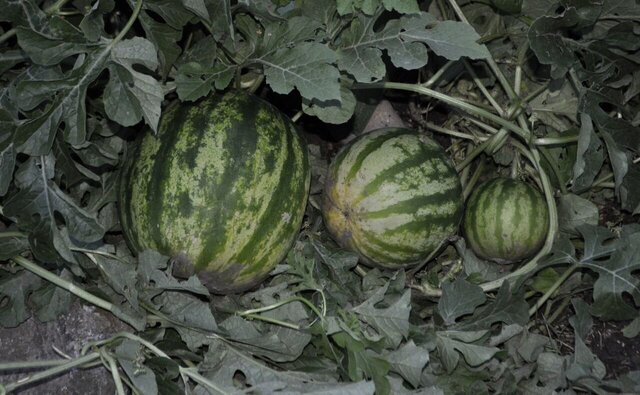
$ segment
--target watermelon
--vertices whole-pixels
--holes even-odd
[[[307,150],[292,122],[269,103],[242,91],[232,91],[223,95],[215,95],[192,104],[180,104],[165,111],[161,119],[158,136],[147,134],[135,150],[124,172],[120,189],[120,217],[126,239],[134,251],[153,249],[175,258],[180,267],[188,266],[183,272],[196,272],[205,285],[214,293],[239,292],[258,284],[284,258],[299,232],[305,209],[310,181],[310,168]]]
[[[476,254],[483,258],[503,263],[510,263],[519,261],[535,254],[544,243],[548,230],[549,221],[547,205],[541,193],[526,182],[505,178],[495,178],[484,183],[475,190],[468,199],[463,224],[463,230],[467,243]]]
[[[322,201],[322,211],[327,228],[338,244],[359,254],[362,261],[367,264],[393,269],[415,265],[422,262],[444,241],[457,232],[463,213],[463,203],[460,179],[441,146],[424,134],[405,128],[384,128],[362,135],[343,148],[330,164]]]

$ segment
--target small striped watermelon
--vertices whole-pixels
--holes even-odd
[[[285,256],[299,232],[307,200],[310,180],[310,168],[307,151],[292,122],[267,102],[242,91],[232,91],[223,95],[216,95],[192,104],[183,103],[167,110],[161,119],[158,136],[146,135],[134,153],[124,173],[120,190],[120,217],[125,236],[133,250],[153,249],[177,258],[197,274],[212,292],[221,293],[241,291],[259,283]]]
[[[407,128],[384,128],[362,135],[341,150],[330,165],[323,196],[323,214],[328,231],[341,246],[357,252],[365,263],[393,269],[415,265],[423,261],[446,239],[456,233],[463,214],[462,192],[459,177],[441,146],[425,135]]]
[[[495,178],[484,183],[474,191],[468,199],[463,224],[463,230],[468,244],[477,255],[483,258],[505,263],[516,262],[531,256],[537,252],[543,244],[547,235],[549,222],[547,205],[541,193],[536,189],[525,182],[506,178]]]

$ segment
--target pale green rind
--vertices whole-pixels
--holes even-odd
[[[330,167],[328,181],[324,194],[325,220],[329,230],[339,243],[358,252],[366,262],[386,267],[395,268],[408,266],[421,262],[447,238],[456,233],[462,214],[462,202],[460,181],[450,162],[439,145],[425,136],[409,129],[389,128],[372,132],[356,140],[337,155]]]
[[[194,266],[213,292],[229,292],[242,290],[262,280],[285,255],[295,239],[302,221],[310,182],[310,170],[306,149],[293,124],[268,103],[242,92],[231,92],[223,96],[206,99],[195,105],[179,105],[162,117],[158,138],[148,135],[143,140],[123,189],[121,217],[128,228],[126,233],[134,249],[153,248],[171,256],[184,255]]]
[[[485,183],[476,189],[468,200],[463,223],[464,234],[469,245],[477,255],[483,258],[504,262],[516,262],[531,256],[537,252],[543,244],[548,230],[548,210],[542,194],[526,183],[504,178],[496,178]]]

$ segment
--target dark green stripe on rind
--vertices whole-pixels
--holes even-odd
[[[346,183],[351,182],[360,169],[363,163],[366,158],[381,147],[382,144],[391,139],[396,137],[408,134],[415,134],[415,132],[409,129],[397,128],[390,128],[388,129],[382,129],[372,133],[371,135],[364,135],[353,141],[350,147],[354,147],[351,152],[356,153],[357,157],[354,160],[350,161],[348,174],[343,181]],[[342,156],[342,160],[338,161],[335,165],[339,167],[341,162],[346,158]]]

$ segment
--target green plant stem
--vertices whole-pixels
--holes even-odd
[[[478,180],[484,169],[484,161],[480,160],[471,178],[467,183],[464,188],[463,195],[465,201],[466,201]]]
[[[359,264],[355,266],[354,270],[360,277],[364,277],[368,274],[367,270],[363,268],[360,264]]]
[[[547,319],[547,324],[551,324],[561,315],[565,308],[569,305],[571,301],[569,297],[565,297],[560,304],[554,311]]]
[[[93,295],[71,282],[63,279],[25,258],[20,256],[16,256],[11,259],[16,263],[35,274],[52,283],[64,289],[82,299],[114,314],[118,312],[120,317],[128,323],[135,327],[136,320],[130,317],[111,303]]]
[[[6,41],[12,37],[16,35],[17,31],[15,28],[12,28],[0,36],[0,44],[4,43]]]
[[[597,188],[602,188],[615,189],[615,187],[616,187],[614,182],[602,182],[597,185]]]
[[[451,66],[457,62],[455,61],[448,61],[447,63],[443,65],[440,69],[424,83],[422,85],[423,87],[430,88],[438,81]]]
[[[70,0],[58,0],[53,4],[45,9],[44,12],[49,15],[51,15],[56,13]]]
[[[431,130],[439,133],[463,139],[471,140],[475,142],[482,141],[486,140],[486,137],[473,136],[473,135],[466,133],[460,132],[442,127],[429,122],[423,123],[427,128],[427,130]]]
[[[84,254],[89,255],[93,254],[102,256],[106,257],[110,259],[116,260],[123,263],[128,263],[126,260],[113,254],[107,252],[96,250],[87,249],[75,247],[71,247],[70,250],[72,251],[84,253]]]
[[[477,75],[471,66],[468,60],[464,59],[463,62],[464,66],[476,85],[480,90],[485,97],[500,116],[504,116],[505,112],[495,99],[487,89]]]
[[[0,371],[20,370],[27,369],[36,369],[62,365],[70,361],[66,359],[58,359],[56,360],[43,360],[20,362],[9,362],[0,364]]]
[[[302,328],[300,325],[272,318],[258,314],[246,314],[242,316],[247,319],[257,320],[267,322],[276,325],[284,327],[295,330],[301,330]]]
[[[312,310],[321,320],[324,319],[323,315],[312,302],[307,299],[302,297],[297,296],[270,305],[258,308],[246,310],[238,313],[237,314],[242,317],[272,310],[282,306],[296,301],[300,302],[304,304]]]
[[[100,353],[102,357],[107,363],[112,375],[112,378],[114,382],[116,387],[116,391],[117,395],[126,395],[123,385],[117,364],[114,358],[110,355],[103,349],[101,348]]]
[[[534,140],[534,144],[538,146],[558,145],[562,145],[566,144],[575,143],[578,141],[579,137],[578,135],[569,135],[571,136],[554,137],[538,138]]]
[[[183,374],[189,377],[195,381],[210,388],[211,389],[220,393],[221,394],[228,394],[228,393],[209,380],[204,377],[192,368],[185,368],[180,365],[179,370],[181,375]],[[122,337],[138,342],[147,348],[156,355],[163,358],[171,359],[168,355],[150,342],[140,337],[128,332],[121,332],[110,339],[113,340]]]
[[[508,97],[512,100],[516,99],[517,95],[506,78],[493,58],[491,56],[485,60],[493,72],[496,76],[499,82],[507,94]],[[460,20],[466,24],[470,24],[466,17],[459,6],[455,0],[447,0]]]
[[[301,110],[299,111],[291,117],[291,121],[294,123],[296,123],[303,114],[303,111]]]
[[[540,147],[540,153],[544,156],[552,171],[557,181],[560,188],[562,194],[566,194],[567,190],[566,186],[562,179],[559,169],[555,161],[551,156],[547,149]]]
[[[567,269],[538,300],[529,310],[529,316],[530,318],[534,316],[540,307],[542,307],[553,295],[559,288],[573,273],[579,266],[574,264]]]
[[[459,172],[468,166],[477,156],[481,154],[490,143],[492,139],[487,139],[475,147],[470,153],[466,155],[465,159],[456,166],[456,171]]]
[[[596,180],[592,183],[591,188],[595,188],[600,186],[601,184],[605,183],[611,179],[614,178],[614,173],[610,173],[604,176],[603,176],[597,180]],[[639,157],[632,161],[633,164],[637,164],[640,163],[640,157]]]
[[[81,366],[96,360],[100,358],[100,354],[98,352],[94,352],[68,362],[34,374],[17,382],[9,384],[5,386],[6,392],[9,393],[19,388],[61,373],[77,367],[81,367]]]
[[[415,92],[441,101],[474,115],[490,120],[503,127],[515,133],[526,141],[528,141],[530,136],[528,131],[519,126],[492,113],[476,106],[470,104],[464,101],[422,86],[411,84],[391,82],[367,84],[358,84],[354,85],[353,89],[391,89]]]
[[[114,306],[110,303],[87,292],[73,283],[63,279],[21,256],[17,256],[11,259],[21,266],[35,274],[49,281],[75,295],[101,308],[111,312]]]
[[[0,232],[0,238],[12,238],[10,237],[19,238],[25,238],[28,236],[27,235],[21,232],[15,231],[7,231],[5,232]]]
[[[133,9],[132,15],[127,22],[120,33],[116,36],[110,44],[110,47],[112,47],[117,43],[122,40],[131,28],[135,22],[141,10],[143,4],[143,0],[137,0]]]

